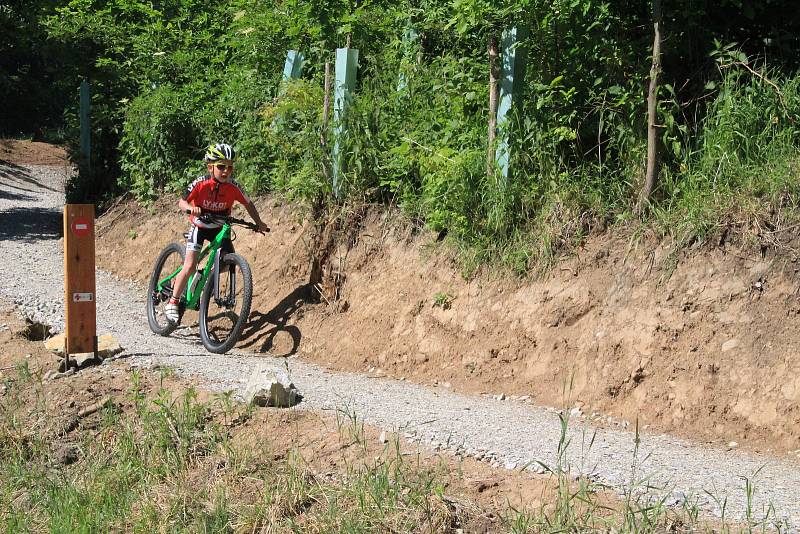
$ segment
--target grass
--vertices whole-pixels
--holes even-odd
[[[444,310],[447,310],[451,308],[454,298],[451,294],[444,292],[438,292],[434,294],[432,307],[438,307]]]
[[[395,439],[378,457],[368,457],[363,422],[352,412],[340,411],[337,423],[342,450],[356,451],[343,456],[344,472],[318,474],[293,444],[261,443],[258,449],[242,446],[234,429],[248,421],[253,411],[234,402],[230,393],[221,394],[205,404],[191,388],[176,396],[163,387],[148,393],[138,372],[134,372],[126,399],[103,409],[93,430],[73,437],[79,458],[73,465],[57,465],[53,451],[64,443],[45,428],[46,414],[41,404],[30,408],[29,399],[42,397],[42,383],[22,365],[3,399],[0,420],[0,525],[11,531],[98,532],[112,530],[135,531],[240,532],[332,531],[361,532],[452,531],[453,517],[436,482],[437,471],[421,467],[418,462],[408,462]],[[119,408],[125,401],[132,407],[128,412]],[[31,427],[29,421],[41,421]]]
[[[619,153],[612,162],[601,166],[583,158],[567,163],[558,149],[542,145],[522,156],[516,187],[508,191],[494,191],[489,183],[478,206],[503,206],[480,216],[463,232],[450,232],[448,236],[460,253],[465,278],[471,277],[481,266],[497,267],[520,276],[547,274],[562,256],[573,254],[592,234],[602,234],[609,226],[615,226],[615,234],[650,235],[673,244],[676,257],[695,245],[723,246],[730,242],[749,248],[800,257],[800,248],[791,240],[799,222],[800,193],[798,143],[800,128],[796,110],[800,109],[800,76],[775,76],[773,84],[764,80],[773,74],[766,69],[756,77],[743,69],[721,71],[720,89],[708,103],[701,121],[684,119],[693,128],[672,132],[679,149],[662,146],[662,164],[657,188],[643,213],[635,209],[643,175],[645,148],[637,133],[632,146],[618,147]]]
[[[639,459],[634,455],[629,485],[622,500],[609,499],[600,485],[584,477],[575,477],[569,468],[571,451],[578,446],[568,440],[569,411],[561,413],[561,433],[556,464],[545,467],[551,478],[541,507],[510,505],[493,510],[449,493],[464,474],[443,459],[425,459],[417,452],[408,452],[396,435],[381,446],[369,438],[363,421],[351,408],[343,407],[336,411],[336,444],[327,452],[336,468],[321,470],[299,443],[310,438],[296,430],[290,442],[258,433],[253,410],[237,403],[228,392],[203,403],[193,388],[174,395],[164,387],[164,373],[148,387],[146,377],[134,371],[129,390],[79,425],[76,431],[66,433],[50,425],[56,419],[44,403],[45,383],[23,363],[5,383],[7,391],[0,399],[0,525],[5,531],[58,532],[451,532],[686,532],[699,530],[736,531],[784,529],[771,509],[760,518],[750,506],[745,523],[705,523],[688,497],[678,508],[644,494],[648,479],[637,470]],[[76,451],[75,462],[62,461],[64,447]],[[745,485],[750,504],[756,490],[750,478]],[[593,447],[593,435],[585,434],[581,450]],[[272,411],[267,417],[283,417],[294,413]]]

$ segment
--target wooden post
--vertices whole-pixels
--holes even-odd
[[[336,50],[334,97],[334,141],[332,163],[332,184],[334,196],[339,197],[339,185],[343,168],[341,149],[341,143],[346,131],[344,125],[344,120],[347,106],[355,87],[359,53],[358,49],[340,48]]]
[[[658,135],[661,129],[656,123],[658,86],[661,69],[661,29],[662,19],[661,0],[653,0],[654,39],[648,98],[648,115],[647,156],[645,181],[638,204],[638,209],[640,213],[652,193],[658,178]]]
[[[497,67],[498,51],[498,41],[496,35],[489,36],[488,48],[489,62],[489,107],[488,130],[488,149],[486,165],[487,176],[492,177],[494,170],[494,163],[497,110],[497,87],[498,71]]]
[[[320,133],[320,143],[323,150],[322,165],[323,174],[326,180],[331,180],[330,172],[326,155],[327,139],[330,104],[331,80],[331,63],[326,61],[324,71],[324,95],[323,104],[322,123]]]
[[[79,169],[81,173],[91,173],[91,144],[90,105],[90,92],[88,83],[85,79],[81,82],[80,89],[80,154]]]
[[[64,210],[64,271],[65,303],[65,350],[66,368],[69,364],[69,355],[79,353],[97,353],[96,314],[94,206],[90,204],[66,204]]]
[[[330,252],[329,247],[323,241],[327,225],[326,208],[326,199],[322,192],[318,192],[312,204],[311,219],[313,226],[310,249],[311,263],[309,270],[309,286],[315,287],[322,282],[323,266]],[[331,62],[325,62],[324,93],[322,121],[320,135],[320,142],[322,149],[321,164],[323,175],[326,181],[331,181],[330,163],[327,150],[328,141],[327,137],[328,131],[331,85]],[[328,233],[330,237],[335,233]]]
[[[519,102],[519,94],[524,80],[526,57],[524,49],[521,44],[527,36],[527,32],[525,28],[514,27],[503,32],[502,45],[502,73],[500,85],[500,94],[497,112],[497,125],[498,135],[495,160],[505,185],[508,179],[510,158],[509,143],[510,139],[508,130],[513,109]]]

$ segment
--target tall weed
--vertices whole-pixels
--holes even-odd
[[[669,169],[662,184],[662,202],[655,208],[656,218],[666,227],[674,228],[680,239],[688,236],[702,237],[721,232],[725,226],[747,226],[747,221],[781,217],[786,210],[797,206],[800,183],[796,177],[800,129],[797,119],[800,108],[800,75],[792,77],[776,76],[771,83],[743,69],[725,72],[717,96],[710,105],[696,140],[689,138],[686,143],[690,150],[677,169]]]

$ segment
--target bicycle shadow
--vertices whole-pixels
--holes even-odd
[[[287,357],[296,354],[299,347],[302,336],[300,329],[296,326],[287,324],[289,320],[303,305],[310,301],[312,293],[312,287],[309,283],[296,288],[279,302],[273,309],[266,313],[258,312],[252,312],[240,339],[239,347],[252,349],[260,353],[268,352],[274,348],[276,336],[281,333],[286,333],[292,338],[292,348],[284,354],[274,355],[276,357]]]

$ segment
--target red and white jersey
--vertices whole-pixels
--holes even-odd
[[[189,185],[183,197],[189,204],[200,207],[203,211],[222,216],[229,215],[234,202],[238,202],[245,206],[249,205],[251,201],[235,181],[221,182],[208,175],[198,178]],[[218,228],[222,225],[204,223],[190,214],[190,222],[200,228]]]

